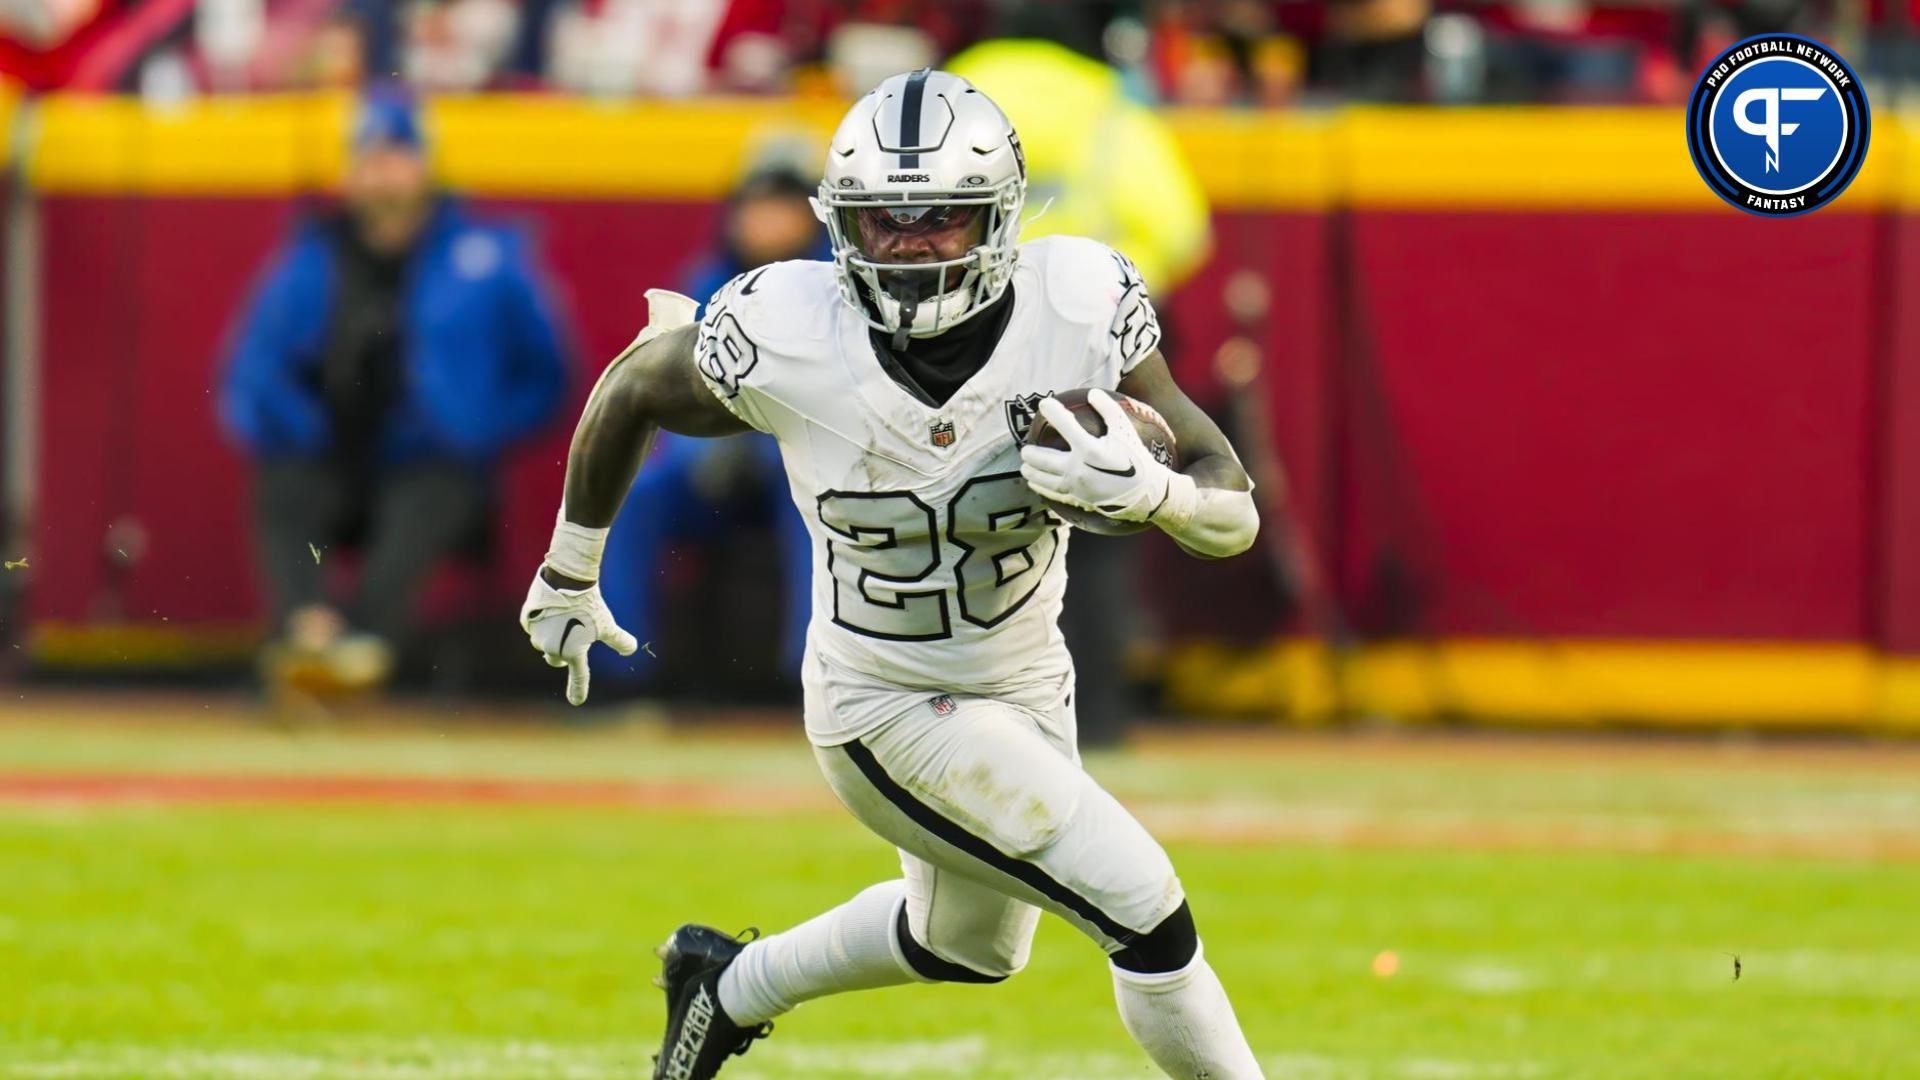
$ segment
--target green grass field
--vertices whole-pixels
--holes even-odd
[[[644,728],[543,731],[492,727],[460,734],[387,724],[291,735],[242,725],[192,703],[135,707],[107,698],[0,712],[0,1077],[581,1078],[642,1075],[662,1018],[650,949],[680,920],[781,929],[894,872],[891,853],[831,804],[797,732],[703,737]],[[1089,765],[1168,839],[1209,948],[1271,1077],[1334,1079],[1920,1077],[1920,749],[1536,740],[1160,736],[1135,754],[1095,757]],[[1157,1076],[1120,1029],[1101,956],[1062,924],[1045,923],[1031,968],[1003,987],[905,987],[808,1005],[726,1072],[733,1079],[948,1077],[1083,1080]],[[440,790],[436,797],[180,802],[180,786],[134,795],[94,781],[65,792],[46,777],[205,775],[540,780],[539,789]],[[1388,949],[1401,963],[1389,979],[1371,966]]]

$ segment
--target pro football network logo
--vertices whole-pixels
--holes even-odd
[[[1857,175],[1868,150],[1871,120],[1864,90],[1850,67],[1826,45],[1798,35],[1772,34],[1751,37],[1732,46],[1707,66],[1693,92],[1686,119],[1689,150],[1695,166],[1716,194],[1737,208],[1757,215],[1783,217],[1809,213],[1838,197]]]

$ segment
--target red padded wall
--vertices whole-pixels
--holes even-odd
[[[286,234],[293,207],[281,199],[53,198],[44,200],[45,304],[42,477],[33,614],[41,618],[246,619],[257,614],[244,460],[221,440],[210,392],[231,320],[264,261]],[[576,403],[611,358],[644,323],[644,288],[678,283],[681,267],[706,236],[713,210],[704,204],[498,203],[489,209],[535,222],[556,287],[574,316],[579,364]],[[514,458],[508,470],[500,534],[503,565],[531,565],[545,548],[570,428],[565,419]],[[110,523],[125,515],[138,520],[148,537],[149,551],[122,583],[116,583],[105,543]]]
[[[1291,474],[1294,501],[1337,566],[1347,604],[1375,628],[1405,623],[1388,592],[1416,595],[1422,618],[1405,628],[1452,634],[1852,640],[1882,629],[1893,643],[1920,648],[1920,563],[1901,553],[1920,549],[1920,444],[1895,418],[1920,408],[1920,328],[1897,315],[1887,336],[1876,259],[1895,256],[1875,215],[1827,214],[1757,226],[1736,214],[1400,212],[1221,214],[1215,260],[1166,304],[1178,372],[1198,397],[1218,399],[1210,360],[1231,332],[1221,295],[1231,272],[1250,267],[1268,278],[1266,407]],[[217,436],[209,391],[231,315],[292,214],[283,199],[49,197],[44,201],[45,302],[44,461],[33,611],[42,618],[245,619],[256,613],[242,461]],[[674,284],[713,226],[713,205],[532,200],[492,203],[487,209],[536,222],[554,279],[576,320],[580,362],[575,401],[643,321],[645,287]],[[511,464],[501,527],[504,596],[539,555],[549,529],[568,433],[563,421]],[[1275,629],[1274,611],[1243,588],[1251,569],[1187,570],[1169,614],[1197,607],[1240,634]],[[146,558],[117,588],[103,538],[120,515],[139,518],[151,543]],[[1409,588],[1380,589],[1380,553],[1394,552],[1408,568]],[[1881,348],[1895,357],[1884,402],[1877,391]]]
[[[1865,635],[1872,429],[1875,218],[1835,213],[1755,226],[1740,214],[1366,213],[1354,219],[1354,289],[1368,333],[1347,344],[1349,503],[1344,550],[1348,589],[1364,600],[1374,553],[1388,544],[1402,549],[1425,581],[1431,628],[1445,634],[1655,636],[1743,639],[1856,639]]]

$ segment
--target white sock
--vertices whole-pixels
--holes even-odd
[[[870,887],[842,905],[786,931],[750,943],[722,975],[719,985],[720,1005],[727,1015],[742,1027],[766,1021],[818,996],[920,981],[898,953],[893,928],[906,895],[906,882],[897,879]]]
[[[1225,990],[1200,951],[1183,970],[1161,974],[1144,974],[1113,967],[1114,987],[1121,1017],[1128,1032],[1166,1074],[1179,1080],[1262,1080],[1262,1072],[1238,1024]]]

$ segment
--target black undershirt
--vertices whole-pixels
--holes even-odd
[[[319,375],[321,395],[330,416],[334,456],[352,471],[366,471],[376,454],[379,435],[402,390],[406,270],[413,251],[383,254],[367,247],[351,219],[344,214],[328,223],[328,235],[334,246],[337,295],[333,304]]]
[[[988,360],[1000,340],[1012,313],[1014,293],[1010,285],[1000,298],[985,309],[952,329],[930,338],[909,338],[906,349],[894,351],[889,334],[870,328],[870,340],[880,364],[896,382],[930,406],[943,406]]]

